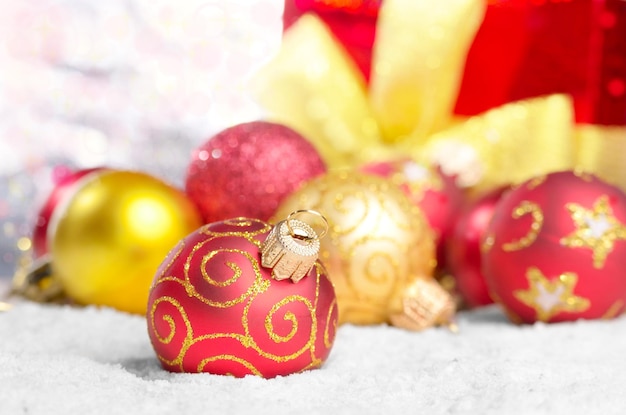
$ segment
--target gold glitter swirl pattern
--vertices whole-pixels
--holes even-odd
[[[249,362],[236,356],[223,354],[209,357],[204,359],[198,364],[197,368],[197,372],[203,372],[207,364],[213,362],[226,360],[230,361],[235,362],[246,368],[251,373],[257,376],[262,376],[262,373],[253,365]],[[231,375],[228,372],[227,375]]]
[[[245,228],[249,228],[256,223],[262,225],[261,229],[265,229],[268,227],[261,221],[248,218],[235,218],[233,219],[227,219],[221,222],[224,224],[230,226]],[[249,230],[246,230],[247,233],[250,233]]]
[[[260,247],[260,242],[255,238],[263,235],[267,232],[271,230],[271,226],[264,222],[256,219],[244,218],[236,218],[205,225],[199,230],[199,233],[212,237],[226,237],[230,236],[235,237],[242,237]]]
[[[182,325],[176,323],[174,316],[161,310],[165,309],[164,305],[168,304],[176,310],[185,330],[181,343],[180,352],[172,360],[160,355],[157,357],[163,362],[169,365],[174,366],[180,364],[186,351],[191,344],[194,336],[193,329],[187,314],[179,301],[172,297],[168,296],[163,296],[154,301],[150,310],[149,318],[149,322],[155,338],[160,343],[169,345],[177,334],[177,327]],[[157,317],[167,323],[168,329],[167,333],[162,333],[161,325],[157,323]],[[157,316],[157,311],[163,313]]]
[[[232,253],[236,252],[241,254],[242,252],[238,250],[228,249],[220,249],[210,252],[202,258],[202,264],[200,269],[203,279],[210,284],[219,287],[226,287],[234,283],[240,278],[242,274],[242,270],[236,263],[227,261],[223,263],[233,271],[233,276],[225,281],[219,281],[215,280],[207,273],[206,269],[207,263],[213,259],[217,254],[226,253]]]
[[[176,249],[173,259],[168,262],[169,273],[156,281],[151,293],[149,321],[150,336],[160,361],[170,370],[184,372],[209,372],[236,375],[274,376],[273,372],[282,373],[306,370],[320,366],[327,356],[334,340],[337,322],[337,307],[332,284],[327,278],[325,268],[318,261],[304,279],[297,284],[271,279],[270,271],[261,268],[256,236],[261,236],[254,220],[247,222],[237,219],[232,223],[200,230],[186,240],[184,246]],[[232,226],[246,225],[240,227],[241,232],[232,232]]]
[[[406,269],[403,264],[399,262],[396,253],[399,248],[391,238],[374,238],[366,237],[360,239],[350,246],[350,254],[355,260],[350,262],[345,282],[352,292],[365,292],[370,302],[383,306],[393,294],[405,277]],[[374,245],[378,248],[372,251]]]
[[[620,313],[620,309],[623,313],[624,301],[622,300],[618,300],[610,306],[608,310],[603,314],[601,318],[605,320],[611,319],[617,317]]]
[[[345,220],[339,221],[332,221],[331,236],[351,233],[356,231],[367,218],[370,202],[364,193],[360,191],[352,193],[337,193],[332,199],[332,208],[324,207],[324,211],[329,212],[335,211],[344,217]]]
[[[322,280],[322,273],[325,274],[325,270],[322,264],[318,261],[316,261],[315,272],[315,289],[313,307],[314,308],[313,315],[314,326],[316,330],[311,332],[312,334],[310,339],[311,341],[311,345],[309,349],[310,353],[311,365],[310,363],[309,367],[316,367],[322,364],[323,360],[316,356],[316,351],[317,329],[319,325],[317,319],[317,311],[320,307],[320,288]],[[328,307],[332,310],[332,305]],[[323,330],[326,331],[327,327]]]
[[[502,248],[505,252],[509,252],[523,249],[531,245],[536,239],[542,228],[544,221],[544,216],[540,206],[535,203],[528,201],[522,201],[518,206],[513,209],[512,216],[514,219],[518,219],[525,215],[530,214],[532,218],[532,222],[530,226],[530,229],[526,235],[517,240],[503,244]]]
[[[274,328],[272,323],[272,319],[277,310],[290,302],[296,300],[294,298],[287,297],[273,305],[270,311],[265,319],[265,327],[267,332],[272,340],[277,343],[281,343],[290,341],[298,330],[298,322],[295,314],[290,311],[286,312],[283,318],[291,323],[292,329],[287,335],[283,336],[278,334],[274,332]],[[298,299],[302,300],[302,296]]]
[[[249,318],[250,308],[253,302],[251,301],[247,304],[244,311],[244,315],[242,320],[246,338],[246,346],[254,349],[259,355],[277,362],[284,362],[295,359],[313,347],[317,330],[317,319],[315,314],[315,310],[309,299],[298,295],[285,297],[281,302],[283,306],[289,303],[298,302],[304,305],[308,312],[307,320],[310,318],[311,323],[310,334],[307,340],[302,347],[292,353],[284,355],[279,355],[263,350],[258,344],[251,333]],[[278,343],[277,339],[281,338],[274,331],[273,323],[267,324],[267,318],[266,318],[265,330],[268,335],[274,342]],[[288,335],[282,337],[282,339],[287,337],[292,338],[295,336],[298,326],[297,321],[292,321],[292,329]],[[295,314],[287,312],[291,314],[295,320]],[[270,313],[275,314],[276,310]]]
[[[337,328],[337,320],[332,318],[334,314],[337,310],[337,302],[336,298],[334,298],[328,310],[326,320],[326,324],[324,332],[324,343],[325,347],[329,348],[332,346],[332,342],[330,329],[332,328],[334,334]]]
[[[169,344],[173,338],[176,332],[174,318],[170,315],[166,315],[161,318],[168,323],[170,332],[166,338],[161,338],[157,332],[156,334],[159,340],[160,341],[165,344]]]
[[[316,313],[316,309],[321,277],[319,267],[314,267],[317,276],[310,275],[306,278],[315,279],[315,307],[308,298],[298,295],[287,296],[273,305],[266,316],[264,327],[269,339],[275,344],[292,341],[301,328],[297,317],[305,321],[304,327],[310,327],[310,332],[304,339],[304,345],[294,352],[281,355],[269,352],[259,345],[264,339],[255,340],[249,319],[250,314],[257,315],[257,310],[251,311],[257,298],[260,302],[264,302],[255,295],[249,299],[244,308],[242,322],[244,333],[216,333],[200,336],[190,341],[188,349],[192,346],[197,346],[204,342],[220,339],[233,339],[246,349],[251,348],[261,356],[278,363],[284,363],[299,358],[309,349],[311,356],[311,362],[304,370],[318,366],[323,362],[315,354],[315,343],[318,324]],[[291,306],[282,318],[291,323],[291,331],[285,335],[281,335],[275,332],[273,321],[274,316],[281,308]],[[240,362],[253,373],[256,373],[253,364],[230,354],[220,354],[222,355],[204,359],[198,367],[202,367],[211,362],[216,362],[220,360],[230,360]],[[293,303],[299,303],[305,306],[306,313],[299,313],[294,311]],[[331,346],[330,334],[327,334],[328,342]]]
[[[192,261],[196,253],[207,243],[212,239],[208,239],[195,245],[185,263],[185,287],[189,295],[194,297],[207,304],[215,307],[226,308],[242,302],[254,293],[263,292],[268,288],[269,282],[262,279],[260,268],[258,262],[249,252],[239,249],[218,249],[210,252],[206,255],[202,256],[201,265],[201,273],[203,281],[207,282],[209,286],[226,287],[231,285],[240,280],[242,274],[242,270],[240,266],[231,261],[227,261],[223,258],[231,258],[233,253],[241,257],[245,258],[245,262],[252,270],[254,277],[254,281],[248,286],[247,290],[243,292],[237,297],[222,301],[211,299],[199,292],[199,288],[191,281],[190,270]],[[231,277],[223,281],[218,281],[210,276],[207,270],[207,266],[210,260],[214,260],[217,264],[228,267],[232,273]],[[206,289],[202,292],[212,293],[214,291]]]

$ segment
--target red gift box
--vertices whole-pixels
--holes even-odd
[[[283,17],[285,31],[302,15],[309,12],[314,13],[326,23],[333,34],[344,46],[347,51],[365,77],[369,79],[373,45],[375,38],[377,17],[382,0],[286,0]]]
[[[509,102],[554,93],[568,93],[574,99],[576,122],[606,125],[626,125],[626,2],[622,0],[475,0],[487,2],[487,12],[469,51],[455,111],[458,115],[474,115]],[[365,76],[369,78],[372,55],[371,51],[376,32],[376,21],[382,0],[285,0],[285,30],[301,15],[308,12],[316,13],[326,24],[352,57]]]
[[[488,6],[484,20],[469,51],[463,80],[456,107],[457,114],[473,115],[508,102],[553,93],[567,93],[573,97],[577,122],[610,125],[626,125],[626,2],[618,0],[491,0]]]

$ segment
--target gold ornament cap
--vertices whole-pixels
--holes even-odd
[[[50,255],[45,255],[34,260],[30,259],[22,259],[20,265],[14,275],[12,281],[12,285],[10,295],[15,295],[20,296],[29,300],[41,303],[58,303],[67,301],[61,282],[54,275],[52,271],[52,263]]]
[[[456,332],[457,327],[453,320],[456,312],[456,305],[453,298],[435,279],[425,278],[418,278],[410,285],[405,289],[402,301],[402,312],[390,315],[390,323],[395,326],[413,331],[420,331],[438,325],[446,325],[451,331]]]
[[[328,229],[328,223],[325,217],[315,210],[298,210],[289,214],[287,219],[278,222],[269,233],[261,248],[262,267],[272,268],[272,277],[277,280],[291,279],[295,284],[299,281],[310,271],[318,257],[320,248],[320,240],[326,233]],[[311,225],[295,217],[306,214],[316,216],[323,221],[324,228],[320,234],[316,233]]]

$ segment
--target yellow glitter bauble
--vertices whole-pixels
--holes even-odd
[[[67,295],[77,303],[109,306],[130,313],[145,313],[150,285],[158,267],[171,248],[181,239],[202,225],[197,209],[183,192],[147,174],[127,171],[109,170],[94,176],[90,176],[53,214],[48,234],[53,273],[60,281]]]
[[[274,217],[283,218],[293,211],[300,209],[312,209],[325,216],[329,224],[329,234],[321,240],[320,259],[327,269],[329,277],[335,286],[339,310],[339,323],[372,324],[389,322],[391,316],[402,312],[407,289],[418,279],[431,279],[436,265],[434,235],[418,207],[412,204],[400,189],[385,179],[378,177],[350,171],[330,172],[307,182],[298,190],[283,201]]]

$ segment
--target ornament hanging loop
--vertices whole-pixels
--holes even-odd
[[[8,296],[19,296],[36,302],[45,303],[65,303],[67,299],[60,281],[53,273],[51,256],[48,254],[34,260],[30,256],[21,258],[20,263],[13,277],[11,290]]]
[[[277,280],[291,279],[294,283],[300,281],[310,271],[318,257],[320,246],[320,238],[328,232],[328,223],[325,217],[318,212],[311,210],[298,210],[289,214],[287,218],[277,223],[269,233],[261,248],[261,263],[263,267],[272,268],[272,277]],[[322,220],[324,227],[319,235],[310,224],[296,218],[306,214],[316,216]]]
[[[287,217],[286,221],[286,225],[290,235],[294,238],[307,241],[311,239],[310,235],[305,235],[300,232],[297,232],[291,225],[291,221],[297,217],[297,216],[307,214],[315,216],[320,219],[323,223],[323,228],[320,233],[316,233],[314,237],[321,240],[328,232],[329,226],[327,219],[320,213],[314,210],[308,209],[302,209],[291,212]]]

